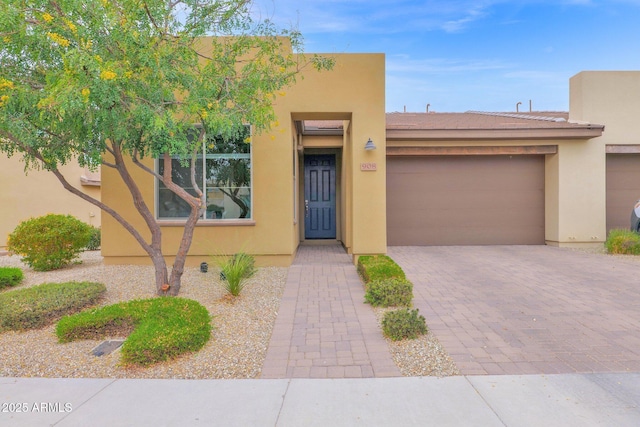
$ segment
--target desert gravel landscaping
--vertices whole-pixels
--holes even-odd
[[[118,366],[119,352],[100,357],[92,356],[91,350],[102,341],[86,340],[59,345],[54,333],[54,324],[37,331],[0,333],[0,376],[23,377],[125,378],[177,378],[190,379],[213,378],[255,378],[259,376],[286,278],[286,268],[261,268],[250,280],[240,297],[236,299],[228,299],[214,268],[204,275],[196,268],[185,268],[180,296],[197,300],[209,310],[213,318],[213,336],[200,352],[146,368],[123,368]],[[99,281],[107,285],[104,305],[137,298],[147,298],[155,296],[153,268],[149,266],[104,266],[99,252],[85,252],[82,256],[83,263],[60,270],[48,272],[36,272],[23,266],[17,257],[0,257],[0,265],[23,267],[26,279],[18,288],[49,282],[63,282],[73,280]]]
[[[91,352],[101,341],[89,340],[59,344],[54,333],[55,325],[26,332],[7,332],[0,335],[0,376],[9,377],[112,378],[242,379],[247,378],[259,378],[283,291],[288,270],[284,268],[259,268],[238,298],[230,298],[219,281],[218,268],[210,268],[208,273],[201,273],[198,268],[185,268],[180,296],[197,300],[209,310],[213,319],[212,337],[201,351],[146,368],[124,368],[118,365],[119,351],[98,358]],[[106,305],[138,298],[155,297],[152,266],[104,266],[99,252],[84,252],[81,257],[83,262],[64,269],[48,272],[36,272],[23,265],[16,256],[0,256],[0,266],[19,266],[25,271],[25,278],[19,288],[47,282],[84,281],[96,281],[106,284],[107,290],[102,304]],[[392,357],[404,376],[446,376],[459,374],[455,364],[431,333],[414,340],[395,342],[387,340]],[[380,319],[383,311],[375,308],[376,316]]]

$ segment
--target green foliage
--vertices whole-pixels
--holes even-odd
[[[411,310],[407,308],[390,311],[384,314],[382,322],[382,327],[384,335],[395,341],[406,339],[414,339],[428,331],[424,316],[418,314],[418,309]]]
[[[387,255],[374,255],[372,256],[361,256],[358,258],[357,269],[359,273],[365,282],[366,283],[376,280],[391,278],[405,279],[405,274],[400,266]]]
[[[92,251],[97,250],[100,248],[101,242],[101,229],[97,227],[91,226],[90,227],[90,238],[89,242],[86,247],[86,250]]]
[[[255,270],[255,261],[253,256],[241,252],[234,255],[220,264],[221,276],[225,285],[225,289],[233,296],[238,296],[246,284],[246,280],[254,274]]]
[[[64,283],[49,283],[27,288],[13,290],[0,294],[0,332],[8,330],[24,330],[41,328],[53,322],[66,314],[74,313],[97,303],[106,290],[104,284],[87,282],[68,282]]]
[[[194,123],[203,123],[208,133],[230,138],[248,122],[256,133],[269,129],[276,119],[272,105],[281,90],[294,83],[301,68],[308,64],[319,70],[332,68],[333,59],[314,56],[308,58],[290,53],[302,51],[302,38],[298,31],[280,30],[269,21],[256,21],[247,0],[214,0],[186,1],[145,0],[143,8],[138,0],[100,0],[43,2],[39,0],[4,0],[0,4],[0,26],[2,67],[0,71],[0,135],[7,138],[6,151],[20,151],[33,161],[35,155],[24,148],[29,147],[42,155],[41,159],[50,169],[77,156],[82,165],[100,165],[107,141],[117,141],[124,153],[159,156],[166,153],[189,160],[195,140],[189,141],[185,132]],[[203,39],[208,33],[220,36]]]
[[[169,165],[173,157],[187,164],[203,140],[193,137],[193,124],[200,123],[207,135],[218,135],[224,139],[234,139],[250,124],[252,135],[279,127],[273,105],[296,80],[302,69],[327,70],[333,68],[334,58],[314,55],[307,59],[302,53],[302,37],[297,30],[280,30],[267,20],[258,21],[250,0],[176,0],[83,0],[3,0],[0,4],[0,150],[10,156],[18,154],[25,160],[25,169],[43,169],[51,171],[61,180],[60,166],[75,160],[93,170],[108,157],[123,177],[131,176],[129,157],[139,166],[145,158],[161,158]],[[114,206],[109,207],[94,198],[92,202],[117,219],[153,259],[158,279],[167,271],[161,248],[150,244],[148,235],[160,242],[160,225],[150,220],[143,227],[127,221]],[[166,185],[190,206],[193,219],[184,226],[182,248],[189,248],[199,209],[200,189],[176,186]],[[138,211],[146,219],[154,216],[130,180],[123,178]],[[180,271],[188,251],[183,250],[175,260],[176,271]],[[179,290],[180,275],[173,275],[170,292]],[[136,171],[157,178],[154,170],[136,167]],[[238,196],[234,201],[242,208],[243,200]],[[246,216],[250,206],[244,206]]]
[[[199,351],[211,337],[211,318],[206,308],[196,301],[182,298],[159,297],[150,299],[135,300],[85,311],[72,316],[63,317],[56,326],[56,335],[61,343],[84,339],[97,339],[120,334],[128,335],[121,349],[121,364],[146,366],[163,361],[173,359],[185,353]]]
[[[57,269],[67,266],[85,249],[91,238],[91,231],[90,226],[70,215],[49,214],[44,216],[29,219],[19,224],[14,231],[10,234],[7,247],[10,252],[21,256],[22,261],[37,271],[45,271]]]
[[[0,290],[6,287],[16,286],[18,284],[23,280],[23,273],[20,268],[6,267],[0,267]]]
[[[406,279],[392,278],[388,279],[378,279],[366,284],[365,301],[374,306],[380,306],[384,307],[395,306],[410,306],[413,298],[413,284]]]
[[[631,254],[636,255],[640,254],[640,235],[637,233],[629,230],[621,229],[612,229],[609,233],[605,245],[607,252],[614,254]]]

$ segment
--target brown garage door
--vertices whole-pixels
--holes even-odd
[[[629,228],[631,211],[635,203],[640,197],[640,154],[607,154],[606,167],[606,220],[607,232],[614,228]]]
[[[544,156],[433,156],[387,157],[387,228],[389,245],[486,245],[509,244],[544,244]]]

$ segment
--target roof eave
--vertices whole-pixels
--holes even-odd
[[[541,139],[545,140],[572,139],[589,139],[601,136],[604,130],[604,126],[598,125],[592,125],[584,127],[567,127],[512,129],[386,129],[386,140],[506,140],[520,139],[525,140]]]

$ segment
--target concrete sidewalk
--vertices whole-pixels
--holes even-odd
[[[151,380],[0,378],[0,426],[16,426],[214,426],[484,426],[640,426],[640,373],[627,374],[571,374],[540,376],[484,376],[342,379],[180,380]]]

